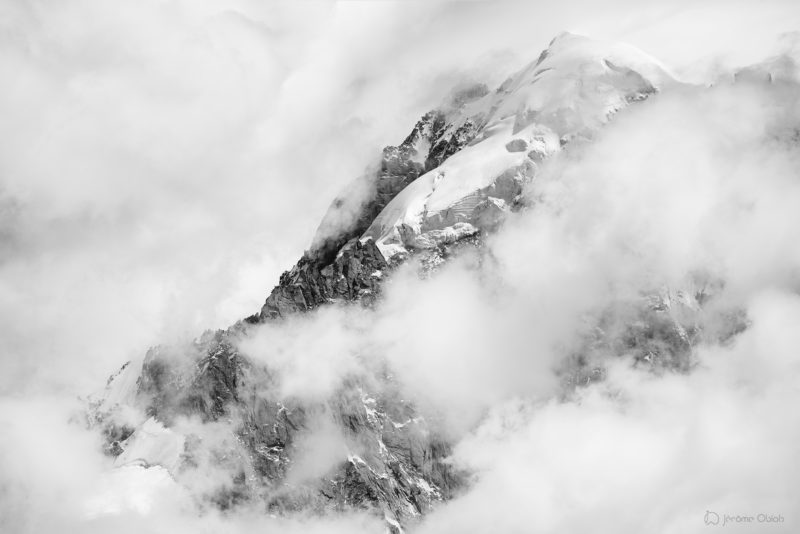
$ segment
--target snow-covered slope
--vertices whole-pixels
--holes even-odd
[[[445,137],[469,124],[474,128],[473,139],[469,144],[409,185],[387,205],[361,238],[374,239],[382,253],[389,259],[412,248],[425,248],[479,231],[487,222],[483,215],[487,212],[507,210],[525,181],[532,179],[540,163],[575,137],[588,136],[603,124],[616,112],[633,102],[646,98],[675,80],[657,61],[634,48],[625,45],[605,43],[565,32],[557,37],[539,58],[508,79],[495,91],[463,105],[459,112],[449,118],[449,123],[439,137]]]

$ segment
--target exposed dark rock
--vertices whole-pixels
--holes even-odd
[[[239,330],[208,333],[183,353],[194,354],[190,367],[176,357],[177,348],[159,347],[148,352],[139,383],[138,398],[149,414],[169,425],[177,416],[198,417],[204,421],[231,421],[230,429],[242,449],[222,452],[240,472],[230,483],[208,495],[209,500],[223,509],[260,498],[270,512],[283,513],[300,510],[340,510],[356,508],[374,510],[402,523],[407,523],[453,493],[463,482],[463,476],[456,472],[444,461],[451,451],[447,442],[437,437],[417,415],[413,406],[399,398],[390,383],[372,393],[359,381],[349,381],[327,401],[319,405],[303,405],[294,400],[277,398],[271,386],[272,377],[268,368],[255,365],[236,350],[234,342]],[[283,484],[297,452],[297,438],[309,429],[309,411],[330,417],[359,452],[345,460],[326,477],[288,488]],[[183,468],[192,469],[194,454],[203,443],[188,436]],[[124,435],[109,434],[109,439],[119,443]]]
[[[506,150],[510,152],[522,152],[527,150],[528,146],[527,142],[522,139],[515,139],[506,144]]]
[[[608,358],[629,358],[635,367],[657,374],[669,372],[688,373],[697,365],[695,347],[701,343],[724,344],[747,327],[747,317],[738,309],[715,309],[716,319],[709,324],[704,320],[706,313],[704,308],[722,288],[718,285],[710,284],[693,295],[683,291],[662,290],[648,294],[635,301],[615,303],[601,312],[585,338],[582,346],[564,362],[561,375],[566,392],[603,380],[606,376],[605,365]]]
[[[378,249],[368,241],[362,244],[357,241],[377,216],[396,195],[425,172],[439,166],[442,162],[475,139],[480,126],[470,118],[456,128],[448,122],[448,113],[459,109],[466,103],[486,95],[489,91],[485,84],[473,84],[454,92],[447,110],[434,110],[427,113],[417,122],[411,132],[399,146],[385,146],[379,166],[370,179],[372,190],[359,208],[353,222],[335,234],[315,243],[291,270],[284,273],[269,296],[260,313],[247,318],[247,322],[254,323],[317,307],[325,302],[363,300],[368,303],[376,297],[380,286],[378,277],[371,276],[377,271],[382,272],[387,266]],[[331,208],[334,212],[346,200],[337,198]]]
[[[260,313],[262,320],[288,316],[294,313],[311,310],[325,303],[337,301],[355,301],[372,302],[379,292],[381,278],[388,265],[372,239],[362,242],[355,238],[342,248],[332,262],[327,265],[307,257],[302,258],[294,268],[281,276],[279,284],[271,293]]]
[[[105,444],[104,447],[104,453],[110,456],[116,457],[123,452],[122,443],[134,433],[135,428],[125,425],[110,424],[101,426]]]
[[[476,138],[481,125],[468,118],[464,123],[455,130],[451,135],[441,137],[431,148],[425,163],[426,172],[439,166],[448,158],[470,143]]]

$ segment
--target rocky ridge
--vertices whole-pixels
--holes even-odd
[[[480,249],[482,236],[497,229],[508,215],[524,206],[523,190],[547,159],[569,146],[574,139],[586,137],[627,106],[654,95],[673,80],[655,61],[627,47],[599,43],[566,33],[553,41],[547,51],[492,92],[480,84],[456,92],[448,104],[423,116],[400,145],[384,149],[379,167],[358,180],[370,185],[363,196],[335,200],[312,245],[295,266],[283,274],[260,311],[225,330],[206,333],[189,346],[152,348],[140,364],[128,364],[110,379],[105,391],[93,399],[89,419],[105,433],[108,453],[121,465],[164,466],[179,482],[196,469],[221,469],[228,475],[223,482],[203,489],[199,498],[223,509],[257,501],[269,513],[363,509],[382,515],[389,531],[397,532],[461,489],[467,480],[446,461],[452,445],[418,414],[412,401],[402,398],[387,368],[368,381],[353,377],[325,401],[310,404],[279,396],[272,370],[251,360],[239,350],[239,340],[264,323],[277,322],[332,304],[358,303],[367,307],[379,305],[382,285],[396,266],[414,257],[425,271],[436,267],[464,247]],[[564,373],[564,381],[573,387],[602,377],[602,369],[595,365],[591,354],[622,349],[646,365],[681,368],[690,365],[691,348],[699,334],[692,325],[704,293],[699,290],[680,295],[665,293],[648,296],[634,306],[636,321],[610,315]],[[333,471],[315,480],[292,481],[291,468],[301,450],[304,433],[320,417],[331,420],[352,448]],[[191,430],[199,425],[222,425],[229,439],[214,442]],[[608,339],[602,328],[624,319],[629,335]],[[347,221],[331,230],[330,220]],[[145,420],[129,413],[134,409],[144,413]],[[628,345],[611,347],[620,338]]]

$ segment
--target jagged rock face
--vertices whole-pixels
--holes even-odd
[[[204,496],[222,508],[259,500],[270,513],[362,509],[382,514],[390,531],[406,525],[458,491],[467,479],[446,462],[451,445],[418,415],[412,402],[402,399],[388,373],[368,382],[354,376],[329,398],[314,404],[277,396],[276,378],[267,366],[253,362],[238,350],[238,342],[261,323],[277,321],[333,303],[379,304],[382,285],[396,265],[415,255],[423,277],[464,249],[482,249],[484,235],[497,229],[510,212],[524,205],[523,192],[547,158],[563,149],[572,139],[602,125],[616,110],[654,94],[666,75],[640,55],[624,55],[616,49],[595,51],[585,39],[562,35],[539,58],[491,93],[485,85],[473,85],[455,93],[448,104],[423,116],[400,146],[384,148],[379,166],[357,181],[362,194],[335,200],[310,248],[292,269],[284,273],[259,312],[228,329],[205,334],[188,347],[153,347],[138,370],[129,366],[109,382],[108,392],[126,385],[126,395],[114,394],[94,404],[93,420],[106,432],[108,453],[129,462],[134,450],[145,463],[169,464],[178,480],[208,457],[231,473],[231,483]],[[612,338],[626,347],[610,347],[602,333],[586,343],[588,348],[564,373],[573,386],[603,377],[591,359],[592,350],[626,351],[645,362],[682,367],[695,339],[690,320],[650,307],[626,323],[627,334]],[[325,416],[341,433],[354,451],[320,479],[288,482],[301,439],[315,417]],[[176,428],[186,418],[224,427],[231,440],[213,446],[192,433],[178,436]],[[147,413],[149,434],[120,421],[114,412],[122,405],[134,405]],[[147,443],[148,435],[156,436],[158,455]]]
[[[180,418],[198,418],[206,423],[223,422],[235,440],[223,449],[211,451],[231,474],[232,483],[216,488],[205,497],[223,508],[260,498],[269,513],[286,513],[299,510],[329,511],[351,509],[376,510],[397,524],[407,524],[431,509],[434,504],[451,496],[463,483],[463,477],[445,462],[451,447],[418,416],[412,403],[402,400],[389,379],[373,395],[362,381],[351,380],[326,402],[308,405],[293,399],[277,398],[270,387],[274,380],[268,368],[255,365],[236,349],[236,340],[247,326],[240,327],[207,335],[183,350],[187,357],[177,358],[176,348],[157,347],[148,352],[138,380],[135,398],[151,418],[144,436],[129,429],[106,423],[107,436],[116,446],[107,451],[121,460],[170,465],[180,482],[182,470],[197,469],[199,456],[210,454],[198,435],[176,436],[154,421],[170,426]],[[285,484],[298,452],[298,437],[308,431],[310,421],[321,412],[330,418],[351,445],[353,452],[322,478]],[[163,450],[182,446],[183,454],[168,453],[166,458]]]
[[[488,94],[488,88],[482,84],[475,84],[455,92],[441,109],[433,110],[423,115],[401,145],[385,147],[377,169],[357,179],[348,191],[356,190],[362,193],[354,200],[345,196],[335,199],[324,218],[312,242],[311,249],[303,256],[326,266],[342,246],[353,238],[361,236],[391,201],[404,189],[422,174],[437,167],[449,157],[473,141],[477,132],[477,126],[470,120],[463,121],[462,111],[471,102]],[[341,224],[342,218],[349,219],[347,223]]]
[[[315,239],[315,244],[290,271],[285,272],[267,300],[258,317],[251,320],[264,320],[311,309],[328,302],[361,300],[370,303],[379,293],[381,275],[388,267],[387,261],[371,239],[357,240],[394,198],[424,172],[437,167],[449,157],[463,148],[476,137],[477,127],[470,119],[454,127],[453,120],[458,119],[461,109],[471,101],[484,97],[489,91],[484,84],[470,86],[455,93],[446,109],[429,111],[417,122],[412,131],[400,145],[384,148],[380,164],[373,177],[374,190],[361,205],[353,223],[347,226],[337,234]],[[343,199],[336,199],[330,209],[328,217],[343,205]],[[450,242],[475,232],[457,230],[455,239],[448,238]],[[518,194],[522,187],[514,187],[514,194]]]
[[[372,240],[362,242],[355,238],[342,248],[334,260],[329,264],[306,257],[302,258],[292,270],[284,273],[281,277],[279,285],[273,289],[260,313],[260,320],[287,316],[293,313],[309,310],[329,302],[361,300],[365,302],[371,302],[378,296],[382,275],[389,266]]]
[[[708,307],[722,290],[723,284],[717,280],[711,281],[701,274],[688,281],[683,289],[662,288],[645,293],[633,300],[613,303],[607,306],[589,327],[582,343],[566,361],[560,373],[567,395],[576,388],[605,379],[604,363],[611,358],[628,358],[634,366],[656,374],[668,372],[688,373],[697,365],[695,348],[703,343],[712,346],[727,343],[747,328],[748,319],[739,308],[721,309],[717,306],[713,312],[718,320],[708,322]]]
[[[373,398],[359,385],[354,384],[344,390],[326,407],[336,424],[359,452],[350,455],[310,492],[308,484],[281,492],[268,500],[267,509],[278,512],[297,505],[298,498],[312,508],[343,510],[348,508],[377,509],[404,524],[429,510],[434,503],[448,497],[461,480],[443,460],[449,455],[450,446],[431,434],[424,422],[415,416],[413,407],[397,398]],[[303,431],[309,408],[265,402],[263,411],[255,412],[247,424],[253,431],[246,432],[252,450],[256,451],[256,471],[272,483],[282,480],[291,464],[294,442],[298,433]]]
[[[146,403],[147,414],[165,422],[170,422],[180,415],[199,415],[204,421],[215,420],[227,413],[229,404],[239,401],[239,388],[242,381],[243,366],[247,364],[234,348],[232,332],[220,331],[213,334],[207,333],[190,347],[176,348],[159,346],[150,350],[146,356],[138,382],[137,396]]]
[[[426,160],[425,170],[434,169],[441,165],[445,160],[457,152],[469,143],[474,140],[478,133],[478,125],[470,119],[468,119],[456,129],[451,135],[447,136],[443,135],[431,149]]]
[[[661,87],[675,82],[658,64],[640,52],[619,46],[603,46],[580,36],[564,34],[553,41],[545,53],[507,80],[494,92],[474,92],[471,99],[456,110],[450,109],[431,129],[441,134],[429,150],[424,173],[391,200],[363,234],[361,239],[372,238],[388,260],[405,257],[416,250],[451,241],[454,235],[465,236],[464,223],[483,230],[496,227],[509,207],[519,205],[518,199],[526,184],[534,180],[540,166],[546,159],[565,148],[572,140],[588,138],[617,112],[629,105],[656,94]]]

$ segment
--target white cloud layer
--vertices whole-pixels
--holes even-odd
[[[793,3],[669,2],[655,8],[621,0],[605,4],[376,3],[138,2],[125,5],[89,1],[11,1],[0,6],[0,300],[0,365],[0,530],[11,532],[269,532],[377,532],[382,525],[364,517],[279,520],[248,510],[228,517],[209,511],[199,518],[190,493],[156,471],[110,472],[96,437],[70,421],[77,407],[70,399],[100,386],[108,373],[152,344],[228,324],[258,309],[278,274],[300,255],[333,196],[368,164],[382,145],[400,141],[421,114],[464,77],[498,81],[518,64],[532,58],[562,28],[634,43],[668,63],[678,73],[696,81],[765,56],[780,33],[800,27],[800,11]],[[461,441],[453,460],[478,472],[472,490],[435,512],[420,531],[575,532],[613,523],[619,532],[702,532],[702,513],[781,513],[787,521],[768,532],[797,530],[798,474],[797,362],[800,172],[798,149],[784,140],[800,122],[796,85],[721,85],[710,90],[692,88],[636,106],[618,117],[595,141],[551,163],[529,193],[537,207],[513,220],[489,244],[494,263],[480,266],[470,255],[423,282],[407,270],[396,274],[377,315],[331,309],[258,334],[247,352],[281,370],[283,393],[319,400],[379,353],[430,417],[440,417]],[[551,372],[603,305],[666,285],[679,286],[700,269],[726,280],[721,306],[744,308],[753,325],[730,346],[702,346],[694,373],[656,377],[629,368],[624,360],[610,361],[607,381],[588,388],[569,403],[551,399],[559,384]],[[299,478],[324,470],[340,440],[323,426],[327,447],[311,453]],[[215,483],[215,479],[184,481],[192,489]]]

